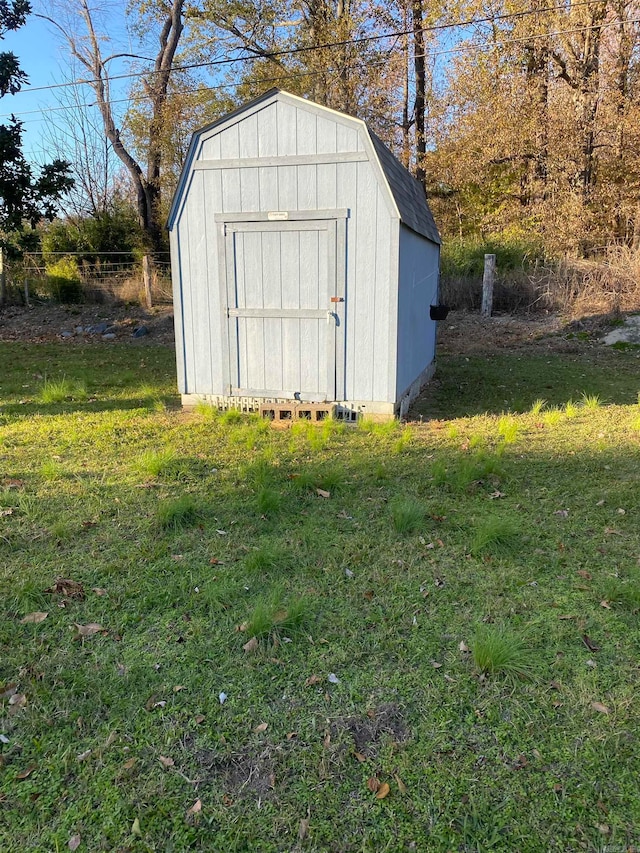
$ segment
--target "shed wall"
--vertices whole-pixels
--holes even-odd
[[[179,269],[174,270],[176,315],[183,319],[177,335],[178,349],[179,386],[182,394],[224,394],[220,328],[222,323],[218,263],[218,233],[214,213],[259,212],[346,208],[351,212],[347,224],[346,351],[345,396],[347,400],[395,401],[395,337],[399,224],[377,179],[374,165],[367,161],[276,165],[243,165],[242,158],[365,152],[362,131],[314,111],[277,100],[239,119],[230,127],[216,128],[202,136],[185,187],[184,200],[171,233],[173,257],[179,257]],[[226,161],[215,168],[215,160]]]
[[[400,398],[413,382],[435,358],[436,332],[437,324],[430,320],[430,304],[437,304],[438,292],[439,246],[402,225],[400,231],[400,250],[399,273],[396,400]]]

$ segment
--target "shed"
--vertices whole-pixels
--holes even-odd
[[[436,322],[430,318],[430,306],[438,303],[440,238],[422,188],[364,122],[280,90],[272,90],[225,117],[194,133],[169,214],[178,378],[183,405],[189,408],[202,399],[222,408],[259,409],[261,404],[334,403],[337,417],[354,420],[361,414],[390,417],[403,413],[434,372]]]

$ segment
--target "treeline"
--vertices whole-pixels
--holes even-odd
[[[275,85],[367,120],[424,185],[443,236],[461,243],[490,241],[520,247],[529,255],[590,257],[613,244],[640,249],[640,3],[636,0],[583,0],[555,3],[550,0],[297,0],[201,0],[189,5],[183,0],[133,1],[127,8],[129,72],[127,97],[116,97],[124,85],[112,79],[113,18],[80,0],[55,0],[50,27],[69,52],[68,79],[89,82],[59,90],[66,109],[49,116],[51,154],[71,162],[76,182],[65,211],[77,222],[85,217],[101,219],[125,198],[135,214],[142,249],[165,250],[164,220],[192,130]]]

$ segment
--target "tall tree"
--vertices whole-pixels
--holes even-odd
[[[161,201],[162,143],[169,86],[175,57],[184,27],[184,0],[161,0],[156,4],[140,7],[147,29],[155,29],[158,43],[152,71],[141,76],[143,88],[150,105],[148,125],[145,137],[145,156],[143,162],[138,161],[126,143],[112,104],[109,64],[113,59],[125,57],[136,58],[128,54],[104,55],[104,47],[109,38],[99,32],[94,13],[86,0],[77,0],[73,16],[81,27],[67,27],[50,17],[44,16],[58,31],[67,43],[72,54],[89,73],[89,79],[103,123],[104,132],[116,155],[124,165],[130,177],[136,196],[138,218],[148,249],[157,253],[164,248]]]
[[[8,123],[0,125],[0,246],[3,250],[13,237],[24,232],[25,225],[35,226],[41,218],[54,218],[57,202],[72,183],[69,173],[69,164],[61,159],[42,166],[37,175],[26,159],[22,149],[22,124],[13,115]],[[13,53],[4,52],[0,54],[0,96],[15,94],[27,80],[27,76],[20,67],[19,61]],[[15,31],[23,25],[31,9],[27,0],[0,0],[0,41],[10,31]],[[0,294],[0,301],[4,298],[4,294]]]

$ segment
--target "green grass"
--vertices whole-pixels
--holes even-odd
[[[588,341],[580,355],[502,353],[482,359],[441,356],[438,381],[421,403],[429,413],[422,423],[358,426],[329,423],[276,430],[250,416],[179,411],[171,351],[160,348],[0,345],[0,729],[2,744],[0,849],[50,853],[80,834],[81,850],[248,851],[525,851],[628,849],[639,845],[640,797],[637,785],[640,509],[637,353],[598,351]],[[38,397],[44,375],[84,382],[91,396],[45,403]],[[570,416],[566,405],[586,388],[601,404]],[[84,594],[53,593],[57,577],[78,581]],[[378,801],[366,785],[371,776],[389,784],[390,795]],[[20,621],[36,611],[48,613],[44,621]],[[300,821],[309,819],[307,836],[299,842]],[[77,625],[101,627],[83,638]]]
[[[526,644],[523,638],[501,625],[485,625],[478,628],[472,641],[471,648],[474,663],[481,673],[499,676],[526,678],[531,678],[534,670],[534,658],[531,650]]]
[[[424,507],[420,502],[406,498],[398,498],[391,503],[391,515],[393,526],[398,533],[403,534],[407,534],[415,532],[424,520],[425,514]]]
[[[37,396],[38,402],[46,404],[59,403],[66,401],[84,401],[87,397],[87,390],[85,385],[82,381],[76,380],[71,380],[64,377],[58,380],[45,380]]]

